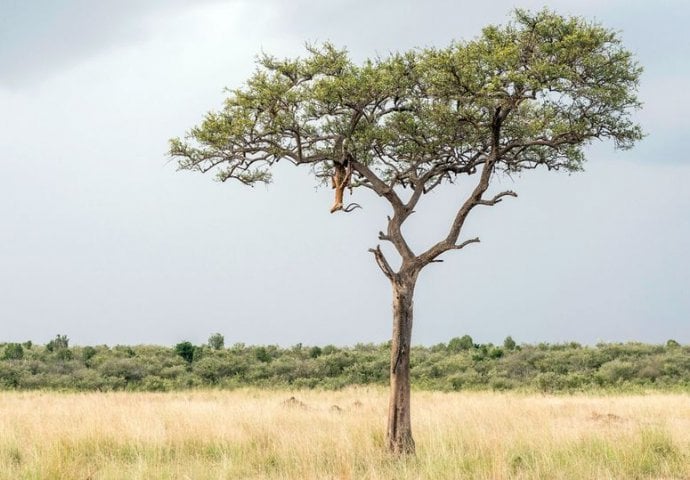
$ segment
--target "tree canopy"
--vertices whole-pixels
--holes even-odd
[[[308,46],[306,57],[280,60],[265,54],[259,57],[256,71],[242,88],[231,90],[222,109],[208,113],[202,123],[189,131],[185,139],[171,139],[170,154],[178,159],[180,169],[215,171],[221,181],[233,179],[249,185],[271,181],[271,166],[280,160],[309,165],[318,179],[326,179],[346,155],[353,160],[353,187],[368,187],[391,203],[401,224],[422,196],[445,182],[452,182],[460,175],[478,175],[477,188],[460,209],[447,238],[419,257],[424,265],[456,245],[457,235],[469,210],[478,205],[494,204],[514,192],[503,192],[492,198],[482,198],[493,172],[517,172],[542,166],[549,169],[582,170],[584,147],[595,139],[612,139],[618,148],[628,148],[643,135],[630,113],[641,105],[635,94],[641,69],[622,44],[618,34],[580,17],[565,18],[546,9],[536,13],[516,9],[511,22],[503,26],[487,26],[475,40],[453,42],[446,48],[417,49],[355,64],[346,51],[330,45]],[[382,237],[393,242],[403,258],[415,256],[396,234],[395,229]]]
[[[236,179],[248,184],[271,181],[270,164],[283,159],[299,164],[317,164],[326,171],[340,148],[345,148],[390,186],[432,189],[444,179],[452,180],[455,175],[474,172],[494,154],[494,166],[511,172],[542,165],[557,169],[580,170],[583,160],[582,147],[592,139],[612,138],[618,147],[626,148],[642,136],[639,127],[629,119],[630,110],[639,107],[635,91],[641,69],[622,46],[617,34],[579,18],[564,18],[547,10],[534,14],[517,9],[512,24],[484,28],[480,37],[470,41],[452,43],[449,47],[414,50],[364,62],[361,66],[353,64],[346,51],[329,44],[307,47],[308,57],[280,60],[265,54],[258,59],[258,68],[243,88],[231,90],[222,110],[208,113],[202,124],[190,131],[186,141],[171,140],[171,155],[179,157],[180,168],[207,171],[216,168],[219,180]],[[372,187],[376,179],[363,176],[359,184]]]

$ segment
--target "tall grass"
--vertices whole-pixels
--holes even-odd
[[[364,388],[333,392],[240,390],[173,393],[0,393],[0,479],[419,479],[505,479],[690,478],[690,396],[659,394],[627,396],[543,396],[497,393],[449,393],[413,392],[413,428],[419,451],[415,458],[394,458],[385,453],[383,437],[387,396],[385,389]]]

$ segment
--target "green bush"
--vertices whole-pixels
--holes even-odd
[[[199,360],[194,362],[192,372],[197,375],[206,382],[211,384],[215,384],[225,377],[232,375],[232,366],[220,358],[214,357],[204,357]]]
[[[534,379],[534,383],[538,390],[545,392],[552,392],[562,390],[566,388],[567,384],[563,377],[553,372],[544,372],[538,374]]]
[[[223,335],[219,333],[214,333],[216,334],[211,335],[208,340],[208,345],[211,349],[216,350],[220,350],[224,348],[224,337]]]
[[[57,336],[46,345],[46,349],[50,352],[58,351],[61,350],[65,350],[69,348],[69,340],[67,336],[58,334]]]
[[[614,385],[631,379],[635,372],[635,366],[630,362],[616,358],[602,365],[596,375],[602,385]]]
[[[319,347],[318,346],[314,346],[309,350],[309,354],[310,358],[318,358],[322,353],[322,349]]]
[[[472,337],[468,335],[464,335],[463,337],[459,338],[456,337],[451,339],[448,343],[447,349],[451,352],[460,352],[466,350],[472,349],[474,345]]]
[[[84,363],[88,365],[92,358],[96,355],[97,351],[94,347],[88,346],[87,346],[82,349],[82,359]]]
[[[7,363],[0,363],[0,387],[14,389],[20,386],[21,376],[21,369],[18,365]]]
[[[267,349],[264,346],[260,346],[256,348],[255,353],[255,357],[258,361],[262,362],[267,363],[271,361],[271,357]]]
[[[194,358],[195,347],[192,343],[188,341],[177,343],[174,348],[176,354],[183,358],[187,363],[191,364]]]
[[[5,346],[5,349],[3,355],[3,360],[21,360],[24,356],[24,350],[21,344],[17,343],[10,343]]]
[[[146,375],[146,367],[136,360],[131,358],[113,358],[104,362],[98,369],[101,374],[106,377],[117,377],[122,379],[127,383],[133,383],[142,380]]]
[[[55,356],[58,360],[63,361],[68,361],[73,359],[73,355],[72,351],[66,348],[61,348],[55,351]]]

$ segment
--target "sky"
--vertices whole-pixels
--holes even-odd
[[[227,343],[348,345],[389,340],[391,327],[391,288],[366,249],[375,246],[389,210],[368,192],[354,192],[363,210],[331,216],[332,190],[317,186],[308,169],[279,165],[273,185],[252,187],[214,181],[212,176],[179,171],[166,153],[168,138],[182,135],[224,100],[224,87],[239,87],[253,70],[256,55],[263,51],[281,56],[301,55],[305,42],[330,41],[349,50],[355,60],[416,47],[446,46],[454,39],[471,39],[488,23],[505,23],[513,7],[540,9],[542,2],[377,1],[172,1],[0,0],[0,341],[46,342],[58,334],[67,334],[73,344],[173,344],[183,340],[202,343],[215,331],[223,334]],[[574,174],[532,171],[493,186],[517,191],[519,197],[473,213],[462,237],[482,240],[423,270],[416,291],[413,342],[430,345],[469,333],[476,341],[500,343],[509,334],[519,343],[578,341],[584,343],[631,341],[690,343],[690,162],[685,152],[690,123],[689,4],[683,1],[549,1],[557,13],[583,15],[617,31],[644,68],[639,93],[645,107],[635,115],[648,136],[632,150],[622,152],[603,142],[588,149],[585,172]],[[444,235],[463,192],[450,186],[430,194],[405,229],[418,251]]]

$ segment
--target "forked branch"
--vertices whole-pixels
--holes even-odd
[[[491,206],[495,205],[501,201],[503,197],[508,196],[517,197],[516,193],[512,191],[505,191],[498,194],[489,200],[479,200],[475,203],[478,205],[484,205]]]
[[[459,250],[470,244],[475,243],[480,243],[480,239],[476,236],[475,238],[467,240],[459,244],[453,246],[447,249],[448,250]],[[427,261],[427,263],[442,263],[444,259],[434,258],[432,259]]]
[[[381,250],[380,245],[377,245],[375,248],[369,249],[369,252],[373,253],[376,261],[379,267],[387,278],[391,280],[395,277],[395,273],[388,262]]]

